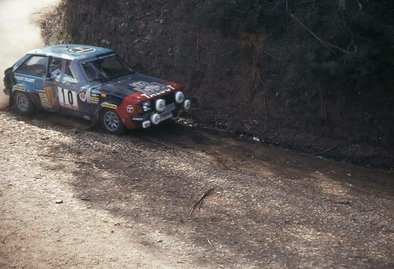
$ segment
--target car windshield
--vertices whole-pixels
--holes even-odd
[[[100,57],[96,59],[82,64],[83,69],[90,82],[91,81],[106,82],[120,77],[128,75],[133,73],[133,71],[119,56],[115,55],[112,55],[104,57]]]

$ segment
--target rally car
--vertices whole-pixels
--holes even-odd
[[[182,85],[175,82],[170,82],[138,73],[131,69],[124,60],[111,49],[84,45],[65,44],[46,47],[29,52],[12,66],[5,71],[5,94],[10,95],[10,100],[21,114],[30,114],[37,108],[52,112],[56,112],[98,122],[105,131],[115,134],[121,134],[125,129],[146,128],[171,119],[190,108],[192,102],[185,98]]]

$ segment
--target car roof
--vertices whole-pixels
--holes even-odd
[[[61,44],[57,45],[48,46],[40,49],[31,50],[28,54],[41,55],[57,57],[63,58],[71,60],[89,58],[98,56],[104,54],[110,53],[114,53],[114,51],[110,49],[106,48],[91,46],[87,45],[73,44]]]

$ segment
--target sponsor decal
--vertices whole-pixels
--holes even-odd
[[[20,91],[25,92],[25,90],[22,86],[18,85],[14,85],[12,90],[13,92],[16,91]]]
[[[34,83],[35,81],[35,79],[34,78],[30,78],[22,76],[15,76],[16,80],[19,80],[31,83]]]
[[[141,117],[133,117],[132,119],[135,121],[142,121],[145,119]]]
[[[104,102],[100,105],[103,107],[115,110],[117,109],[117,105],[106,102]]]
[[[96,94],[98,97],[101,93],[101,92],[95,89],[91,90],[92,95],[93,94]]]
[[[85,102],[87,99],[86,93],[82,91],[78,94],[78,95],[81,101]]]
[[[42,107],[45,108],[53,108],[55,103],[54,92],[51,86],[48,86],[43,89],[44,90],[37,89],[37,91],[39,95]]]
[[[88,103],[94,104],[98,104],[99,102],[99,98],[97,97],[92,97],[88,98]]]
[[[132,105],[128,105],[126,108],[127,112],[131,114],[132,112],[133,114],[133,106]]]
[[[151,83],[148,83],[144,81],[137,81],[129,84],[132,88],[137,91],[143,94],[141,95],[149,99],[163,94],[167,92],[170,92],[174,90],[174,87],[170,85],[163,85],[155,82]]]
[[[152,84],[145,86],[143,89],[144,91],[149,92],[156,91],[160,89],[161,87],[161,85],[153,84]]]
[[[74,47],[76,48],[72,48],[67,51],[74,53],[80,53],[78,52],[83,53],[93,52],[97,49],[92,48],[82,47]]]
[[[167,85],[165,86],[161,84],[153,82],[154,83],[147,83],[143,81],[138,81],[130,84],[130,86],[134,87],[135,90],[142,93],[142,97],[143,96],[149,99],[163,94],[167,92],[170,92],[174,90],[174,87]]]
[[[173,91],[174,90],[169,87],[168,87],[164,86],[166,87],[161,87],[148,91],[147,91],[141,95],[149,99],[163,94],[169,92]]]
[[[101,94],[100,92],[96,90],[89,89],[86,91],[86,95],[87,103],[94,104],[98,104],[100,99],[100,94]]]
[[[131,82],[130,86],[135,87],[143,87],[148,84],[146,83],[148,82],[141,81],[137,81],[132,83]]]

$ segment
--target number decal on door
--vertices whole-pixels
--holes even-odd
[[[58,92],[59,102],[60,106],[71,109],[76,110],[78,110],[78,104],[77,93],[73,91],[66,89],[58,87]]]

